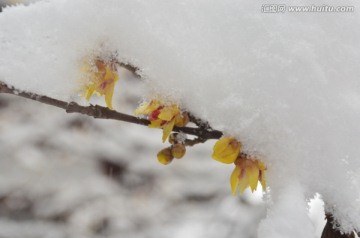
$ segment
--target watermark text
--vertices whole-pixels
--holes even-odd
[[[355,11],[355,7],[353,6],[342,6],[320,5],[314,5],[294,6],[290,6],[283,4],[265,4],[261,6],[261,11],[264,13],[287,13],[285,12],[294,13],[325,13],[329,12],[340,13],[350,13]]]

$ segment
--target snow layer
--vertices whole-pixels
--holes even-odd
[[[119,1],[111,0],[104,2],[92,0],[54,0],[38,2],[27,7],[21,6],[6,8],[0,16],[0,79],[20,88],[63,99],[77,99],[79,69],[83,56],[99,51],[118,51],[120,61],[129,62],[139,67],[147,83],[149,95],[155,92],[168,95],[202,118],[209,121],[213,127],[236,136],[243,142],[245,152],[261,155],[268,166],[268,181],[272,203],[267,220],[261,224],[260,233],[267,231],[270,238],[290,237],[288,233],[279,233],[278,228],[283,218],[293,218],[290,203],[299,203],[296,220],[304,225],[302,233],[291,233],[291,237],[313,237],[314,230],[309,224],[305,202],[319,192],[325,202],[327,210],[333,212],[343,231],[359,229],[360,211],[360,189],[359,185],[360,155],[360,128],[358,124],[360,120],[360,43],[359,12],[347,13],[300,13],[266,14],[261,12],[262,1],[229,0],[219,1],[189,0],[175,1],[146,0]],[[340,4],[360,7],[360,2],[345,0]],[[302,5],[312,5],[314,1],[301,1]],[[322,0],[318,0],[316,5],[329,4]],[[278,223],[269,226],[270,220]]]

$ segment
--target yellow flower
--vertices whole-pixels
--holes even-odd
[[[135,114],[138,115],[147,115],[147,117],[150,122],[149,127],[156,128],[162,128],[163,132],[162,141],[164,142],[169,136],[175,125],[176,126],[182,127],[187,124],[189,120],[186,116],[182,114],[177,104],[166,105],[162,104],[159,100],[153,100],[149,102],[141,105],[136,109]]]
[[[246,188],[250,187],[252,192],[257,189],[258,182],[260,182],[264,191],[266,187],[265,173],[266,167],[260,160],[253,159],[249,159],[245,157],[240,156],[235,162],[235,168],[231,175],[230,180],[231,189],[234,196],[239,188],[241,194]]]
[[[238,156],[240,152],[241,147],[241,143],[239,142],[235,139],[231,137],[222,137],[221,139],[217,141],[213,148],[213,151],[212,158],[223,163],[230,164],[234,162]]]
[[[100,96],[105,96],[105,101],[108,108],[113,109],[112,104],[112,100],[115,84],[118,81],[119,77],[115,64],[112,62],[106,62],[100,59],[95,59],[95,65],[96,69],[93,69],[90,64],[86,64],[82,70],[87,73],[90,77],[89,82],[86,86],[85,93],[85,97],[88,101],[94,93]]]

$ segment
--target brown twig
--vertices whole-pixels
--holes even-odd
[[[334,228],[334,222],[333,215],[328,213],[327,215],[326,213],[326,218],[327,222],[322,233],[322,234],[321,238],[355,238],[354,232],[353,232],[349,234],[343,234],[339,231]]]
[[[207,141],[208,140],[201,137],[198,137],[194,139],[186,139],[184,142],[185,145],[188,146],[193,146],[197,144],[203,143]]]
[[[123,68],[124,68],[129,71],[133,74],[138,77],[141,77],[140,72],[139,74],[140,70],[140,69],[130,64],[126,63],[120,62],[116,60],[115,63],[119,66]]]
[[[122,121],[145,126],[149,125],[151,122],[145,119],[136,117],[115,111],[98,105],[82,106],[74,102],[67,102],[49,97],[29,92],[19,90],[0,81],[0,93],[4,93],[22,97],[53,106],[64,109],[68,113],[78,113],[101,119],[110,119]],[[199,137],[201,141],[205,142],[206,140],[213,139],[219,139],[222,135],[222,131],[203,129],[205,128],[179,127],[174,127],[173,131],[177,132],[181,132],[186,134],[193,135]]]
[[[198,118],[192,114],[190,113],[188,113],[189,118],[190,122],[192,122],[200,128],[203,128],[207,130],[212,130],[212,129],[208,123],[206,122],[205,122],[199,118]]]

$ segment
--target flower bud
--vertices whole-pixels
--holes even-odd
[[[178,138],[177,140],[178,133],[174,133],[170,134],[170,135],[168,139],[168,142],[173,145],[178,143]]]
[[[216,143],[213,148],[213,153],[212,157],[216,160],[223,163],[229,164],[234,163],[240,152],[241,148],[241,143],[234,138],[225,136],[216,142]]]
[[[190,120],[189,116],[187,112],[182,112],[181,117],[180,115],[176,121],[175,125],[179,127],[183,127],[187,125],[188,124]]]
[[[166,149],[162,149],[157,155],[158,160],[161,164],[165,165],[170,164],[174,157],[172,154],[172,150],[169,148],[164,148]]]
[[[182,113],[183,121],[183,126],[186,126],[189,122],[190,120],[188,112],[184,112]]]
[[[172,146],[171,149],[172,156],[178,159],[180,159],[184,156],[186,152],[186,148],[184,144],[176,144]]]

